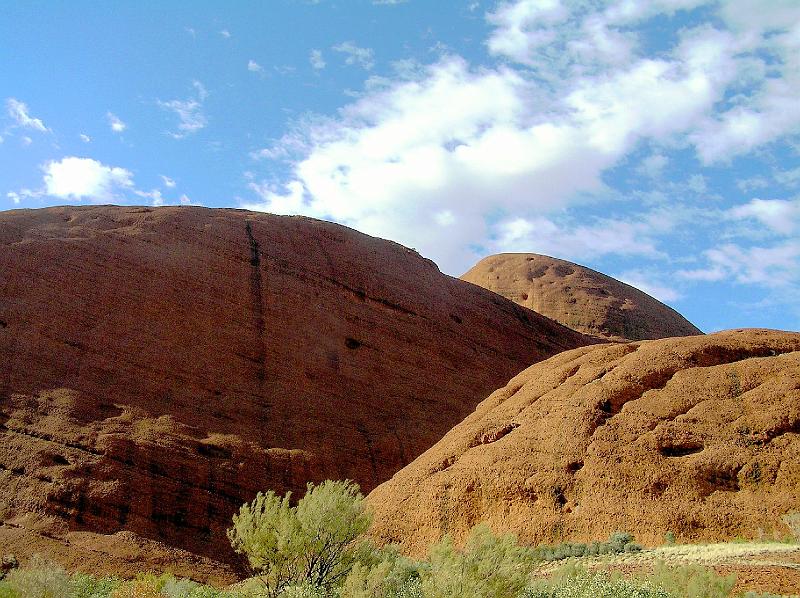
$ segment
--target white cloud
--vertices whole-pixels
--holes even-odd
[[[168,188],[172,188],[176,187],[176,182],[171,178],[167,176],[163,175],[159,175],[162,180],[164,186]]]
[[[531,64],[532,54],[535,49],[554,41],[556,33],[547,28],[568,18],[569,12],[558,0],[523,0],[515,3],[507,2],[500,5],[496,11],[488,16],[490,22],[497,28],[488,41],[489,50],[494,54],[506,56],[522,63]]]
[[[224,29],[220,31],[220,35],[224,38],[228,39],[231,37],[231,33],[226,29]]]
[[[342,53],[346,55],[345,62],[348,65],[357,65],[366,70],[370,70],[374,65],[374,51],[369,48],[364,48],[357,46],[353,41],[346,41],[332,47],[334,51]]]
[[[323,57],[322,52],[318,49],[311,49],[309,56],[309,61],[313,69],[317,70],[321,70],[326,67],[326,63]]]
[[[107,112],[106,116],[112,131],[118,133],[124,132],[127,128],[126,124],[114,114],[110,112]]]
[[[19,194],[15,192],[9,192],[6,194],[8,199],[9,199],[16,205],[20,204],[21,199],[20,194]]]
[[[472,262],[476,245],[482,252],[514,249],[580,257],[602,254],[639,255],[661,260],[660,239],[671,229],[629,203],[623,209],[634,212],[628,219],[587,220],[569,216],[577,207],[610,195],[603,176],[646,143],[654,149],[636,168],[654,181],[662,177],[675,149],[692,148],[702,160],[731,154],[728,141],[712,151],[717,127],[735,107],[782,106],[775,114],[792,112],[775,98],[790,96],[793,83],[782,91],[766,79],[756,57],[762,50],[780,57],[775,63],[786,73],[792,59],[789,35],[733,32],[716,19],[682,28],[668,47],[654,55],[645,55],[638,25],[660,13],[668,15],[704,4],[697,0],[655,0],[651,2],[568,3],[555,0],[526,0],[501,4],[487,16],[494,29],[487,43],[491,52],[514,62],[479,68],[452,54],[443,55],[435,64],[397,70],[394,77],[370,77],[361,93],[334,118],[312,120],[252,157],[287,160],[293,172],[284,185],[254,179],[249,182],[257,200],[244,202],[248,208],[304,214],[339,221],[373,235],[394,239],[435,258],[446,272],[459,274]],[[649,205],[679,201],[691,195],[709,196],[710,179],[691,171],[680,184],[668,180],[650,196]],[[770,134],[752,139],[749,148],[792,131],[787,120],[772,128]],[[348,60],[357,63],[355,52],[348,52]],[[708,1],[710,13],[719,7]]]
[[[704,194],[708,191],[707,180],[703,175],[699,174],[694,174],[689,177],[687,184],[687,188],[691,191],[697,194]]]
[[[744,205],[735,207],[728,212],[729,217],[736,220],[747,219],[756,219],[773,231],[782,235],[790,235],[800,227],[800,199],[790,200],[765,200],[756,198]]]
[[[589,224],[574,224],[560,225],[551,219],[543,217],[533,217],[528,219],[518,218],[502,222],[497,227],[498,237],[490,246],[491,252],[533,252],[576,260],[584,260],[606,255],[632,255],[656,257],[659,255],[651,236],[651,227],[645,223],[622,220],[605,219]]]
[[[80,135],[79,133],[79,138],[85,143],[89,143],[91,142],[91,138],[89,135],[82,133]]]
[[[31,145],[33,141],[31,137],[27,136],[23,136],[20,140],[21,140],[22,144],[26,147]]]
[[[105,165],[93,159],[70,156],[57,161],[50,161],[44,165],[44,194],[62,199],[75,200],[107,201],[124,196],[124,192],[133,188],[132,173],[127,169]]]
[[[29,108],[25,103],[13,98],[8,98],[6,101],[7,113],[18,127],[32,129],[41,132],[48,132],[49,130],[44,124],[41,119],[33,117],[29,114]]]
[[[787,187],[795,187],[800,185],[800,167],[787,170],[781,170],[775,173],[774,178],[778,183]]]
[[[195,97],[184,100],[173,100],[165,102],[159,100],[157,103],[162,108],[174,112],[179,120],[176,131],[167,133],[175,139],[181,139],[202,129],[207,125],[207,120],[203,110],[203,102],[207,98],[208,93],[202,83],[196,80],[191,83],[195,91]]]
[[[681,270],[676,273],[682,279],[712,282],[730,279],[743,284],[756,285],[775,288],[788,287],[800,284],[800,242],[793,240],[770,247],[743,247],[733,244],[726,244],[707,250],[703,254],[708,263],[707,267],[691,270]]]
[[[165,200],[160,190],[154,189],[149,192],[139,191],[134,191],[135,195],[142,198],[149,199],[153,206],[157,207],[165,205]]]
[[[650,155],[644,159],[636,169],[638,173],[649,178],[656,179],[661,177],[664,169],[669,161],[667,157],[660,153],[656,153]]]
[[[247,67],[248,71],[252,72],[256,72],[260,73],[263,72],[263,67],[260,65],[255,61],[251,59],[248,62]]]

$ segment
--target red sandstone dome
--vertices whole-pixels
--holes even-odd
[[[381,541],[399,543],[405,551],[419,556],[445,533],[461,540],[474,524],[487,521],[495,531],[514,532],[525,544],[601,540],[616,530],[627,530],[646,543],[660,543],[669,531],[682,541],[711,541],[735,538],[791,537],[791,522],[800,512],[800,333],[759,330],[736,330],[709,335],[587,347],[565,352],[528,368],[482,402],[473,413],[415,461],[373,491],[368,498],[377,516],[372,532]]]
[[[232,559],[225,532],[232,512],[261,489],[302,491],[308,481],[351,478],[368,491],[419,455],[474,409],[486,394],[529,364],[592,340],[478,287],[441,274],[433,263],[401,245],[369,237],[338,225],[299,217],[282,217],[235,210],[193,208],[67,207],[0,212],[0,520],[0,542],[9,553],[47,552],[97,571],[167,567],[204,576],[200,558]]]
[[[671,308],[638,289],[591,269],[562,260],[538,254],[498,254],[483,259],[460,278],[495,292],[579,332],[615,341],[642,340],[702,334],[700,330]]]

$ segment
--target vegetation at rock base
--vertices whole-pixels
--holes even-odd
[[[340,585],[354,566],[370,548],[361,538],[370,526],[371,516],[366,512],[363,497],[355,483],[328,480],[317,486],[309,482],[306,494],[294,507],[290,506],[291,492],[280,498],[272,491],[258,494],[252,502],[242,506],[238,514],[233,516],[233,525],[228,534],[233,548],[246,557],[252,570],[263,582],[267,597],[278,596],[287,586],[306,584],[327,592]]]
[[[759,598],[781,598],[771,594],[734,594],[735,576],[720,576],[711,569],[695,565],[671,566],[658,562],[651,572],[625,577],[618,573],[592,571],[578,564],[580,557],[610,554],[628,554],[641,549],[625,531],[612,534],[606,542],[530,547],[519,545],[513,535],[496,535],[485,525],[475,526],[461,549],[447,536],[430,548],[427,560],[417,561],[404,557],[393,547],[376,548],[363,537],[371,521],[357,484],[328,481],[316,486],[310,483],[305,496],[292,507],[289,494],[281,498],[272,492],[262,493],[240,509],[229,532],[232,546],[247,559],[256,576],[227,589],[219,589],[167,574],[142,573],[133,579],[98,578],[82,573],[69,574],[58,565],[36,556],[22,567],[12,569],[0,582],[0,598],[464,598]],[[570,559],[545,580],[532,577],[535,568],[563,559]]]

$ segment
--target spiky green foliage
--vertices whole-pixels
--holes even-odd
[[[454,596],[469,596],[477,598],[515,598],[527,584],[532,562],[525,549],[517,544],[515,537],[511,535],[495,536],[486,525],[479,525],[472,530],[462,551],[457,550],[450,538],[446,537],[430,549],[429,566],[420,570],[422,594],[427,598],[450,598]]]
[[[259,493],[252,502],[244,505],[233,519],[233,527],[227,532],[234,550],[246,556],[251,567],[262,579],[266,596],[278,596],[287,586],[307,584],[328,591],[341,583],[358,560],[360,547],[358,541],[371,524],[371,518],[365,509],[364,498],[357,485],[349,481],[326,481],[318,486],[308,483],[306,495],[292,508],[289,494],[281,498],[273,492]]]
[[[70,598],[109,598],[114,590],[116,590],[123,582],[116,578],[105,578],[97,579],[92,576],[80,572],[72,575],[70,582]]]
[[[669,566],[662,562],[655,564],[653,573],[647,576],[647,580],[664,588],[668,588],[671,593],[682,598],[725,598],[731,595],[732,590],[736,583],[736,575],[722,576],[710,569],[697,565]]]

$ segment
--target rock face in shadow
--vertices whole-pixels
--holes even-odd
[[[232,556],[225,533],[232,513],[259,490],[303,492],[308,481],[351,478],[368,491],[427,449],[473,409],[488,392],[531,363],[592,340],[487,291],[440,273],[434,264],[407,248],[333,224],[305,218],[197,208],[137,208],[100,206],[0,212],[0,520],[0,540],[20,555],[45,536],[66,546],[70,534],[82,533],[81,547],[93,545],[85,534],[134,533],[149,541],[231,563]],[[97,551],[126,543],[99,541]]]
[[[581,348],[560,354],[527,369],[483,401],[473,413],[424,454],[370,494],[369,501],[377,514],[373,534],[382,541],[401,543],[405,551],[418,555],[445,533],[459,540],[478,522],[487,522],[497,531],[512,531],[525,543],[602,540],[616,530],[630,531],[644,543],[661,543],[667,530],[683,541],[729,540],[735,537],[790,537],[791,513],[800,511],[800,334],[762,330],[737,330],[710,335]]]
[[[488,289],[577,331],[614,341],[643,340],[703,334],[700,330],[671,308],[636,288],[588,268],[562,260],[538,254],[498,254],[483,259],[460,278]]]

